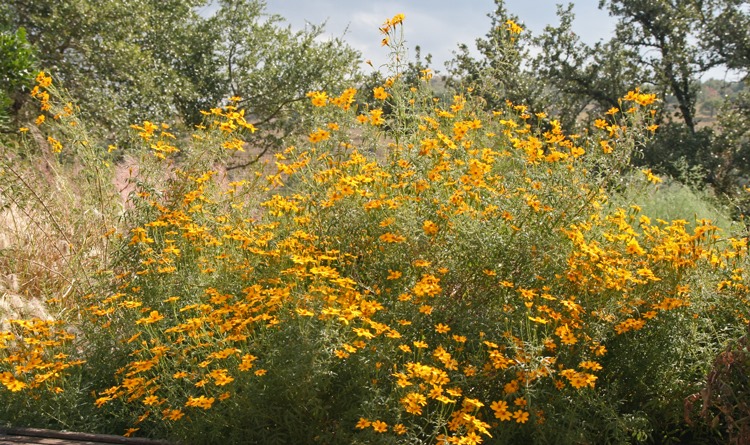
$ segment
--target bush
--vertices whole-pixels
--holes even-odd
[[[697,390],[713,357],[747,322],[746,272],[747,238],[724,234],[710,220],[651,220],[637,205],[619,206],[619,193],[660,181],[649,169],[631,174],[629,162],[634,151],[649,135],[652,96],[633,90],[586,135],[565,134],[556,121],[511,103],[490,111],[467,90],[446,103],[434,101],[425,83],[408,88],[397,71],[373,95],[392,110],[387,118],[376,104],[359,108],[353,101],[355,91],[309,93],[314,112],[308,136],[244,178],[227,178],[221,167],[255,130],[233,100],[206,113],[206,122],[188,138],[178,139],[167,126],[148,122],[132,126],[145,154],[124,214],[102,207],[102,234],[116,246],[90,286],[80,286],[50,307],[56,321],[18,320],[4,333],[2,406],[25,408],[3,413],[12,422],[44,418],[62,425],[81,425],[72,413],[50,412],[64,400],[87,408],[93,422],[85,429],[168,438],[185,442],[276,443],[592,443],[665,442],[690,432],[681,419],[682,399]],[[86,152],[89,142],[60,133],[70,123],[49,119],[53,151]],[[397,15],[381,27],[397,56],[404,45],[398,38],[404,16]],[[34,95],[53,104],[57,96],[44,75]],[[104,148],[97,148],[82,168],[105,165]]]

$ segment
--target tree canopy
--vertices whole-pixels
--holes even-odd
[[[33,1],[10,0],[0,6],[0,25],[13,29],[24,27],[27,31],[29,41],[36,49],[41,67],[50,71],[78,102],[86,116],[107,133],[142,120],[171,121],[175,113],[184,124],[195,124],[201,120],[200,111],[219,105],[221,101],[236,95],[242,96],[255,121],[266,126],[277,137],[253,141],[260,144],[278,144],[278,137],[291,132],[291,122],[301,117],[295,108],[307,91],[324,88],[334,89],[338,83],[357,74],[359,54],[338,38],[321,42],[322,26],[313,26],[298,32],[284,25],[283,18],[265,13],[265,2],[258,0],[224,0],[214,4],[219,10],[207,17],[198,13],[198,8],[208,6],[206,0],[76,0],[61,2],[50,0]]]

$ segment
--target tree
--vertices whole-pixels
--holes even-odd
[[[496,10],[487,16],[491,19],[491,26],[485,38],[476,39],[476,46],[482,56],[478,60],[471,56],[467,44],[460,44],[458,53],[454,53],[454,59],[447,64],[448,71],[452,77],[451,85],[455,87],[461,85],[474,88],[476,94],[484,98],[492,108],[497,107],[509,100],[516,104],[525,105],[531,110],[541,110],[545,108],[545,87],[529,69],[527,64],[531,42],[530,34],[517,24],[521,22],[517,16],[510,14],[505,6],[504,0],[495,0]]]
[[[257,126],[266,130],[257,134],[249,141],[264,150],[280,145],[285,138],[298,132],[306,116],[306,93],[317,90],[335,91],[347,83],[359,77],[359,53],[348,46],[339,38],[322,41],[323,26],[312,26],[300,31],[292,31],[290,27],[282,27],[283,19],[277,15],[268,16],[263,14],[264,3],[251,0],[221,0],[218,12],[210,20],[209,29],[217,38],[214,44],[214,57],[219,84],[224,85],[224,94],[243,98],[240,103],[249,110]]]
[[[703,0],[700,18],[700,41],[703,48],[712,54],[716,63],[724,64],[728,69],[737,70],[747,76],[750,65],[750,11],[750,5],[747,0]]]
[[[540,50],[532,63],[533,71],[547,87],[554,90],[555,101],[551,104],[551,108],[561,120],[565,127],[570,129],[574,127],[582,113],[600,115],[610,108],[619,106],[619,100],[630,90],[644,82],[646,75],[642,67],[637,64],[634,52],[618,40],[614,39],[608,42],[596,42],[593,47],[583,43],[573,29],[573,3],[565,7],[558,5],[557,14],[560,21],[558,26],[547,26],[541,35],[534,39],[534,44]]]
[[[573,30],[573,5],[558,6],[559,26],[547,26],[543,33],[535,38],[526,31],[517,36],[512,33],[510,23],[516,23],[519,19],[507,11],[503,0],[496,0],[496,11],[490,15],[492,26],[485,39],[477,39],[477,48],[481,55],[479,61],[470,55],[468,46],[462,44],[448,68],[454,79],[474,87],[493,107],[508,99],[515,103],[528,105],[531,111],[544,109],[561,122],[569,131],[577,126],[582,113],[596,114],[618,105],[618,100],[630,90],[642,83],[647,74],[637,62],[634,51],[616,40],[597,43],[593,46],[583,44]],[[532,59],[531,53],[538,53]]]
[[[721,61],[700,45],[694,44],[700,37],[700,27],[696,26],[705,12],[705,4],[701,1],[645,0],[600,0],[600,7],[607,6],[611,15],[619,18],[616,30],[616,38],[634,51],[638,63],[647,67],[651,71],[648,80],[661,97],[670,97],[674,98],[679,116],[691,133],[696,131],[695,107],[698,93],[698,81],[705,72],[719,65]]]
[[[34,76],[35,57],[32,49],[26,38],[25,29],[19,28],[14,32],[0,31],[0,130],[8,125],[11,117],[21,106],[22,98],[26,92],[25,88],[29,86]]]
[[[105,133],[110,133],[141,119],[166,120],[174,109],[172,99],[178,91],[190,88],[190,84],[173,69],[173,62],[183,56],[180,43],[190,24],[200,19],[192,9],[204,2],[202,0],[180,1],[129,0],[113,1],[74,0],[62,2],[43,0],[33,2],[10,0],[0,7],[0,20],[15,27],[22,26],[27,29],[29,40],[37,49],[40,66],[52,72],[59,83],[70,91],[80,104],[84,115],[99,125]]]
[[[207,0],[76,0],[61,2],[54,0],[9,0],[0,5],[0,25],[27,28],[29,40],[37,49],[41,67],[50,70],[57,80],[78,100],[85,117],[97,124],[108,137],[117,139],[120,132],[131,124],[146,119],[154,121],[175,121],[191,125],[201,120],[200,110],[217,106],[230,96],[241,95],[259,125],[267,125],[273,137],[256,143],[277,147],[280,138],[289,133],[301,114],[294,108],[309,90],[332,86],[357,72],[358,54],[339,40],[318,41],[323,27],[312,27],[296,33],[284,26],[281,17],[264,14],[265,4],[262,0],[228,0],[219,2],[219,11],[213,17],[202,17],[196,9],[207,4]]]

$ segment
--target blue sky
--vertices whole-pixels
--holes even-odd
[[[380,46],[380,36],[378,28],[384,20],[398,13],[405,13],[405,36],[410,52],[416,44],[421,46],[423,54],[432,53],[434,69],[444,71],[444,62],[451,58],[459,43],[466,43],[473,49],[475,39],[484,36],[490,27],[490,19],[486,16],[496,8],[493,0],[422,0],[400,1],[391,0],[369,1],[334,0],[267,0],[267,12],[281,15],[295,30],[304,27],[306,23],[319,24],[326,22],[326,35],[343,38],[352,46],[362,52],[363,59],[370,59],[377,66],[387,61],[387,51]],[[573,2],[576,18],[574,29],[584,42],[591,44],[601,39],[608,39],[614,27],[614,20],[604,11],[598,9],[598,0],[578,0]],[[536,35],[548,24],[556,24],[556,2],[551,0],[506,0],[506,7],[510,13],[517,15],[523,25]]]

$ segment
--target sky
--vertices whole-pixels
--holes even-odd
[[[373,67],[362,64],[364,74],[383,65],[388,61],[388,50],[380,45],[382,36],[378,29],[384,21],[398,13],[405,13],[404,32],[409,60],[413,60],[415,46],[419,44],[423,56],[431,54],[433,59],[431,68],[438,73],[445,73],[445,62],[451,59],[459,44],[464,43],[476,54],[475,40],[486,35],[490,27],[490,20],[487,15],[495,10],[495,0],[274,0],[266,0],[266,14],[279,14],[292,29],[299,30],[306,26],[325,24],[325,30],[321,38],[342,38],[351,46],[361,52],[363,61],[372,60]],[[558,3],[573,3],[575,19],[573,29],[582,42],[591,45],[601,40],[608,40],[613,35],[616,19],[598,8],[599,0],[505,0],[505,6],[509,13],[518,17],[521,25],[534,35],[540,35],[546,26],[558,24],[556,13]],[[739,79],[739,73],[726,72],[723,68],[714,68],[702,78],[716,78],[730,81]],[[209,15],[216,9],[216,5],[208,5],[200,13]]]
[[[267,12],[281,15],[293,29],[302,29],[307,24],[325,24],[325,36],[342,37],[353,47],[361,52],[364,60],[370,59],[375,67],[387,62],[387,50],[380,46],[381,37],[378,28],[385,20],[398,13],[405,14],[405,39],[412,58],[415,45],[420,45],[423,56],[429,53],[433,56],[433,70],[444,71],[444,62],[450,60],[459,43],[466,43],[471,49],[475,49],[474,40],[485,35],[490,27],[490,20],[487,15],[495,10],[494,0],[411,0],[407,1],[385,0],[374,1],[338,0],[267,0]],[[601,39],[608,39],[613,32],[615,21],[607,12],[598,9],[599,0],[576,0],[574,8],[575,17],[574,30],[585,43],[592,44]],[[557,25],[556,4],[556,0],[505,0],[507,11],[519,17],[521,25],[537,36],[548,24]]]

